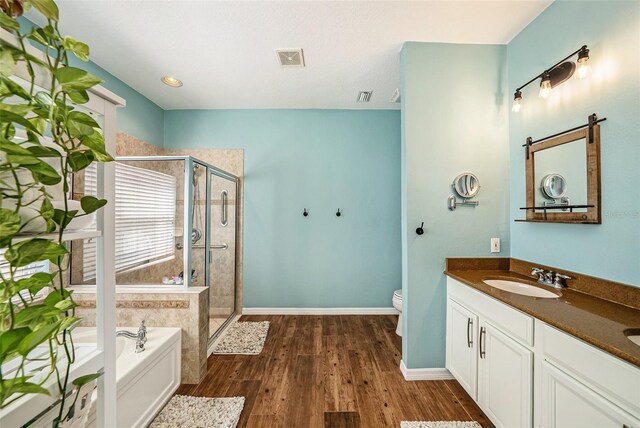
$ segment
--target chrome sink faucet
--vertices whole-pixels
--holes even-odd
[[[538,278],[538,282],[542,284],[550,286],[556,288],[567,288],[566,280],[574,279],[567,275],[566,275],[551,271],[546,271],[540,268],[534,267],[531,272],[531,275]]]
[[[124,330],[120,330],[116,331],[116,337],[123,337],[131,339],[136,341],[135,353],[139,353],[145,350],[144,346],[147,340],[146,333],[147,332],[144,319],[142,320],[139,327],[137,334]]]

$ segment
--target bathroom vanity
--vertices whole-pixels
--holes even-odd
[[[568,288],[558,290],[536,283],[535,279],[512,270],[511,265],[523,262],[506,259],[490,262],[491,266],[484,266],[476,259],[467,265],[460,259],[449,259],[447,270],[447,328],[446,367],[497,427],[565,427],[570,426],[593,427],[640,427],[640,346],[628,338],[640,325],[640,310]],[[524,291],[506,291],[487,284],[485,280],[511,281],[522,284]],[[523,295],[529,287],[553,292],[545,297]],[[624,290],[632,294],[640,290]]]

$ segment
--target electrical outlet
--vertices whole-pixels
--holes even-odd
[[[498,253],[501,251],[500,248],[500,238],[491,238],[491,253]]]

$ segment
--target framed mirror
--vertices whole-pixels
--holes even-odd
[[[560,135],[540,142],[529,147],[529,155],[526,161],[526,192],[527,196],[526,221],[572,223],[601,223],[600,157],[600,128],[597,124],[590,127]]]

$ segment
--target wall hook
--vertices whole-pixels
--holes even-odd
[[[423,230],[424,222],[422,222],[420,228],[419,226],[416,230],[416,233],[419,235],[423,235],[424,233],[424,228]]]
[[[303,216],[307,217],[309,214],[309,212],[305,209],[307,208],[304,208],[303,215]]]
[[[336,213],[336,216],[339,217],[341,216],[341,213],[339,208]]]

